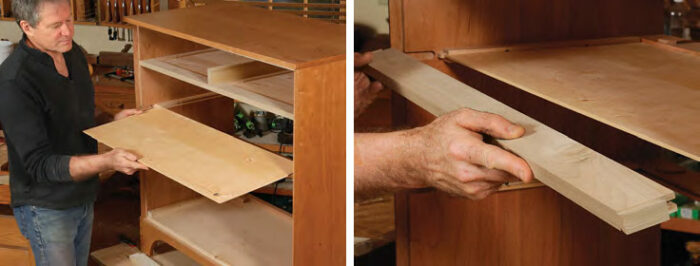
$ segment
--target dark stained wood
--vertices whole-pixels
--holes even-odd
[[[345,59],[330,63],[296,70],[294,78],[295,86],[294,125],[295,129],[294,144],[294,219],[294,265],[342,265],[345,261],[345,130]]]
[[[409,195],[409,245],[411,265],[658,265],[660,245],[660,228],[656,226],[628,236],[616,230],[578,206],[549,188],[538,188],[497,193],[482,201],[473,201],[452,197],[441,192],[413,193]]]
[[[594,0],[588,1],[566,0],[551,1],[543,0],[516,1],[506,0],[477,1],[473,0],[445,0],[441,1],[415,0],[392,0],[390,7],[399,6],[403,11],[400,18],[392,17],[396,14],[390,10],[390,23],[403,23],[402,36],[392,36],[392,46],[401,50],[399,43],[404,43],[403,50],[408,52],[427,51],[440,51],[444,49],[503,44],[541,42],[563,40],[585,39],[662,33],[663,17],[663,2],[655,0]],[[401,28],[400,24],[395,27],[389,29]]]

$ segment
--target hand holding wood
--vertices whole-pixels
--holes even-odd
[[[413,178],[413,184],[434,187],[452,194],[467,197],[471,199],[482,199],[494,192],[504,183],[521,180],[527,183],[533,179],[532,171],[526,162],[521,158],[494,145],[485,143],[480,133],[503,139],[513,139],[524,135],[524,128],[514,124],[498,115],[476,111],[468,108],[464,108],[443,115],[428,125],[406,131],[407,143],[407,151],[403,165],[409,169],[407,178]]]

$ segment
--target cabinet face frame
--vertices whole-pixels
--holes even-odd
[[[345,57],[340,55],[302,66],[294,71],[294,111],[295,115],[294,166],[294,187],[293,198],[294,204],[293,227],[293,264],[298,265],[339,265],[345,262]],[[209,48],[207,46],[138,26],[135,31],[134,52],[137,106],[143,107],[166,101],[200,94],[208,91],[139,66],[139,61],[154,58]],[[201,262],[212,264],[216,262],[184,247],[143,220],[151,210],[202,196],[153,171],[142,173],[141,184],[141,250],[152,255],[152,244],[158,240],[170,243],[187,255]],[[225,132],[233,123],[233,107],[230,100],[213,103],[222,111],[213,113],[202,109],[181,110],[177,112]]]

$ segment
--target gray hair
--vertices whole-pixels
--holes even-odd
[[[18,24],[23,20],[28,22],[33,28],[39,23],[40,19],[39,14],[42,4],[47,3],[53,3],[66,2],[70,4],[69,0],[12,0],[12,12]]]

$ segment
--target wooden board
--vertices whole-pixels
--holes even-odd
[[[95,251],[90,254],[91,258],[98,262],[100,265],[107,266],[131,266],[131,262],[129,260],[129,256],[140,252],[138,248],[122,243],[117,244],[117,245]]]
[[[207,69],[216,65],[212,63],[208,64],[203,63],[201,58],[194,61],[182,59],[187,57],[176,55],[165,57],[141,61],[140,65],[145,68],[167,75],[171,77],[228,97],[286,117],[292,119],[294,118],[293,111],[293,72],[287,72],[253,77],[237,81],[217,84],[212,84],[208,83]]]
[[[700,66],[700,57],[676,53],[640,43],[623,44],[511,51],[507,52],[499,51],[453,55],[448,52],[447,58],[559,105],[592,118],[695,160],[700,160],[700,140],[696,136],[700,129],[700,78],[696,71]]]
[[[245,196],[222,204],[215,204],[204,199],[193,200],[154,210],[150,212],[144,222],[154,226],[164,233],[168,235],[180,245],[186,246],[216,265],[292,265],[292,216],[251,196]]]
[[[666,201],[673,199],[673,192],[630,170],[513,109],[434,69],[393,49],[374,53],[374,60],[369,66],[368,73],[407,98],[435,115],[439,115],[463,107],[499,114],[512,121],[526,127],[526,136],[513,140],[497,140],[498,144],[524,158],[530,165],[537,179],[573,201],[619,230],[630,234],[669,219]]]
[[[288,69],[296,69],[302,67],[345,58],[345,26],[316,20],[305,19],[294,15],[281,13],[254,7],[245,6],[229,2],[221,3],[212,3],[202,7],[172,10],[150,14],[131,16],[124,19],[128,22],[137,26],[159,31],[164,33],[250,58],[259,61]],[[221,25],[226,25],[224,30],[220,29]]]
[[[148,111],[143,114],[130,117],[84,131],[89,135],[108,146],[126,149],[141,155],[140,162],[220,204],[292,174],[292,161],[230,136],[166,109],[157,108]]]

